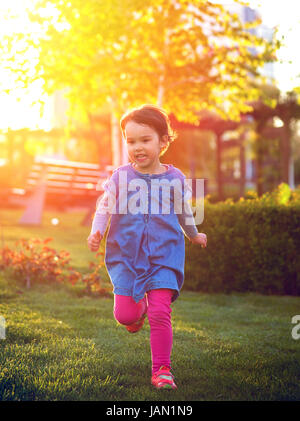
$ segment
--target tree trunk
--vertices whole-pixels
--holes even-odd
[[[160,108],[161,107],[163,106],[164,90],[164,75],[161,75],[159,78],[159,82],[157,98],[157,104]]]
[[[263,193],[263,158],[260,146],[259,145],[257,150],[256,165],[256,175],[257,193],[258,197],[261,197]]]
[[[240,138],[240,189],[239,187],[240,193],[240,197],[243,197],[245,194],[245,189],[246,171],[245,152],[244,139],[244,135],[242,134]]]
[[[288,118],[284,120],[284,127],[283,134],[281,138],[281,181],[286,183],[290,185],[291,184],[290,175],[290,161],[291,157],[290,134],[290,119]]]
[[[29,289],[30,289],[31,285],[30,278],[27,274],[26,279],[26,288]]]
[[[289,185],[291,189],[295,189],[295,176],[294,165],[293,154],[291,153],[289,168]]]
[[[263,194],[263,162],[264,158],[263,153],[263,135],[262,133],[268,119],[264,117],[258,121],[256,130],[258,135],[255,146],[256,150],[256,158],[255,162],[256,170],[256,179],[257,193],[258,197],[262,196]]]
[[[217,134],[216,137],[216,161],[217,169],[216,167],[217,175],[217,185],[218,199],[221,201],[224,197],[223,188],[222,169],[221,170],[222,156],[222,142],[221,138],[222,134]]]
[[[187,142],[188,142],[189,155],[189,159],[190,173],[189,175],[191,179],[195,179],[196,177],[196,158],[194,140],[192,136],[190,136],[190,137]]]
[[[157,99],[157,103],[159,107],[163,107],[164,98],[165,92],[166,72],[165,64],[164,64],[168,59],[169,54],[170,34],[170,29],[166,29],[164,44],[163,57],[163,63],[161,63],[160,68],[159,84],[158,88]]]
[[[121,142],[122,158],[122,164],[124,165],[128,163],[129,161],[127,150],[126,144],[125,143],[125,139],[121,138]]]
[[[112,156],[113,160],[112,164],[115,168],[119,166],[120,166],[121,162],[120,138],[119,123],[117,118],[113,111],[112,110],[111,119],[111,131],[112,151]]]

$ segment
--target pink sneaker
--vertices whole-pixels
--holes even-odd
[[[131,324],[126,326],[127,331],[131,333],[135,333],[137,332],[143,327],[147,313],[148,307],[147,299],[145,296],[143,299],[145,306],[144,313],[139,320]]]
[[[160,389],[177,389],[177,387],[174,381],[174,376],[170,373],[170,368],[165,366],[162,366],[157,372],[152,375],[151,383],[157,388]]]
[[[146,316],[146,312],[139,320],[130,325],[125,326],[128,332],[133,333],[135,333],[139,331],[143,326],[145,321]]]

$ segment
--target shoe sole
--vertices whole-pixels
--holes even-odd
[[[168,383],[164,383],[166,384],[159,386],[154,385],[156,384],[150,383],[157,389],[166,389],[173,390],[177,389],[177,386],[176,385],[172,386],[172,385]]]
[[[146,317],[146,313],[143,317],[141,322],[142,322],[140,326],[135,330],[131,331],[130,329],[129,331],[126,325],[126,329],[128,332],[133,334],[139,332],[141,330],[144,325]]]
[[[160,389],[173,390],[177,389],[177,387],[173,387],[172,385],[167,384],[165,385],[160,387],[154,386],[156,389]]]

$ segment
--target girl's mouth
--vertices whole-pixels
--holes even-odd
[[[139,161],[143,161],[147,158],[146,157],[145,155],[138,155],[137,157],[136,155],[136,160]]]

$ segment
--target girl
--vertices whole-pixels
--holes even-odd
[[[114,317],[119,323],[124,325],[129,332],[134,333],[141,329],[147,314],[150,327],[150,341],[152,361],[152,384],[157,388],[176,388],[174,377],[171,373],[172,328],[171,323],[171,304],[178,296],[183,283],[185,251],[184,233],[192,243],[206,247],[207,239],[205,234],[199,233],[195,225],[186,225],[186,217],[193,214],[186,200],[186,196],[182,196],[184,201],[183,212],[174,212],[176,201],[170,194],[166,197],[166,191],[157,190],[158,183],[162,183],[180,182],[183,187],[185,175],[171,164],[160,164],[160,157],[176,137],[170,126],[168,117],[164,110],[152,105],[145,105],[129,112],[121,118],[121,128],[127,147],[128,155],[131,162],[116,169],[109,180],[104,185],[105,192],[99,203],[93,220],[91,232],[88,238],[88,246],[91,251],[97,251],[110,218],[110,226],[106,241],[105,263],[114,288]],[[169,199],[169,212],[153,212],[155,204],[163,205]]]

